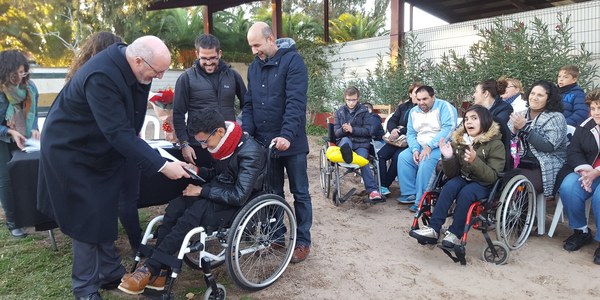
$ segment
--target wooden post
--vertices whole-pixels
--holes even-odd
[[[324,5],[324,40],[325,44],[329,44],[330,40],[329,35],[329,0],[325,0],[323,1]]]
[[[212,16],[213,12],[212,11],[208,5],[204,5],[202,10],[203,16],[204,29],[204,33],[209,34],[213,34],[214,30],[213,25],[213,20]]]
[[[282,6],[282,1],[280,0],[271,0],[272,6],[272,29],[276,38],[278,38],[282,37],[282,10],[281,12]]]
[[[391,0],[391,20],[390,43],[390,54],[392,62],[396,62],[398,57],[399,49],[402,45],[403,40],[404,36],[404,8],[405,0]]]

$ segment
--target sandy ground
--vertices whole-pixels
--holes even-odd
[[[267,289],[253,293],[241,289],[232,284],[227,287],[228,299],[405,299],[409,298],[428,299],[478,299],[485,297],[492,299],[600,299],[600,266],[593,264],[592,259],[597,242],[571,254],[562,249],[562,241],[571,234],[566,224],[559,224],[554,237],[532,235],[521,249],[511,252],[508,264],[499,266],[482,261],[481,252],[484,247],[484,242],[481,232],[471,230],[467,247],[467,266],[462,266],[453,262],[437,247],[420,245],[408,235],[413,216],[406,205],[399,204],[396,200],[399,194],[397,182],[392,185],[392,192],[386,203],[373,205],[362,203],[366,195],[359,177],[345,176],[343,191],[348,191],[350,187],[356,187],[358,192],[347,202],[337,208],[321,191],[319,180],[319,149],[323,146],[320,137],[310,137],[311,151],[309,155],[309,174],[313,208],[312,246],[310,255],[306,261],[298,264],[291,264],[281,278]],[[202,275],[196,270],[182,275],[178,283],[188,286],[203,286]],[[110,300],[115,296],[128,299],[123,293],[111,291],[103,295]],[[547,227],[554,209],[552,202],[548,207]],[[214,272],[227,277],[224,266]],[[125,238],[118,240],[118,247],[124,249]],[[155,298],[146,294],[130,299]],[[286,198],[291,202],[293,197],[288,193]],[[130,265],[131,259],[125,259],[125,264]],[[197,295],[192,299],[201,299],[202,295]],[[162,207],[155,207],[157,214]]]
[[[386,203],[371,205],[362,202],[366,195],[359,177],[344,177],[345,191],[351,186],[356,186],[359,192],[347,202],[336,208],[321,192],[319,181],[318,154],[321,144],[317,138],[311,138],[311,152],[309,156],[309,173],[313,206],[312,248],[310,256],[305,262],[288,267],[284,275],[273,285],[265,290],[249,294],[234,288],[229,289],[229,296],[233,299],[244,296],[262,299],[401,299],[410,297],[421,299],[478,299],[485,297],[496,299],[600,299],[600,266],[593,264],[592,259],[597,242],[571,254],[563,250],[562,243],[571,233],[566,224],[559,224],[554,237],[532,235],[521,249],[511,252],[508,263],[500,266],[484,262],[480,256],[485,243],[481,232],[474,230],[470,232],[467,248],[467,266],[462,266],[453,262],[437,247],[419,245],[416,240],[408,236],[413,216],[406,205],[399,204],[396,200],[399,193],[397,183],[392,184],[392,192]],[[547,222],[549,226],[554,204],[549,204]],[[288,195],[288,202],[293,198]]]

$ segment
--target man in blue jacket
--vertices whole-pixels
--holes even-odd
[[[255,58],[248,71],[248,89],[243,102],[242,128],[266,147],[273,143],[279,157],[274,162],[274,170],[272,186],[277,194],[284,196],[284,167],[289,179],[290,192],[294,195],[294,204],[297,222],[297,242],[291,262],[296,263],[305,260],[311,249],[310,228],[312,224],[312,207],[307,174],[307,155],[309,151],[306,129],[306,110],[308,81],[305,63],[297,51],[293,40],[288,38],[276,39],[270,27],[265,22],[257,22],[248,30],[247,39]]]
[[[136,134],[142,127],[146,111],[149,88],[154,78],[161,78],[168,69],[171,60],[169,50],[161,40],[153,36],[145,36],[136,40],[129,46],[121,43],[113,45],[93,57],[80,68],[63,88],[49,111],[41,138],[41,147],[38,186],[38,209],[55,220],[63,233],[72,239],[73,262],[72,273],[72,289],[76,299],[101,299],[97,289],[106,284],[118,282],[125,272],[114,244],[118,227],[117,216],[119,195],[126,182],[127,166],[136,165],[146,174],[160,172],[172,179],[189,176],[180,164],[167,161]]]

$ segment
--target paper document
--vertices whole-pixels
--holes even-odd
[[[180,162],[180,160],[175,157],[165,150],[159,147],[160,148],[156,148],[162,157],[163,157],[173,162]],[[184,169],[191,177],[192,178],[199,181],[206,182],[206,180],[198,175],[195,171],[188,168],[184,167]]]
[[[173,144],[172,143],[165,140],[145,140],[148,144],[150,146],[155,149],[160,148],[173,148]]]
[[[25,147],[21,150],[28,153],[38,151],[40,151],[40,140],[33,139],[29,138],[31,139],[27,139],[25,143]]]

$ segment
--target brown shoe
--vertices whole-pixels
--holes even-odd
[[[146,287],[155,290],[160,291],[164,290],[166,283],[168,272],[169,271],[162,269],[164,270],[161,270],[159,275],[150,280],[150,281]]]
[[[136,295],[143,293],[150,281],[154,279],[151,274],[149,269],[144,265],[137,269],[131,274],[125,274],[123,278],[123,282],[118,286],[118,289],[128,294]]]
[[[298,263],[303,261],[306,259],[310,252],[310,247],[301,245],[295,247],[291,261],[293,263]]]

